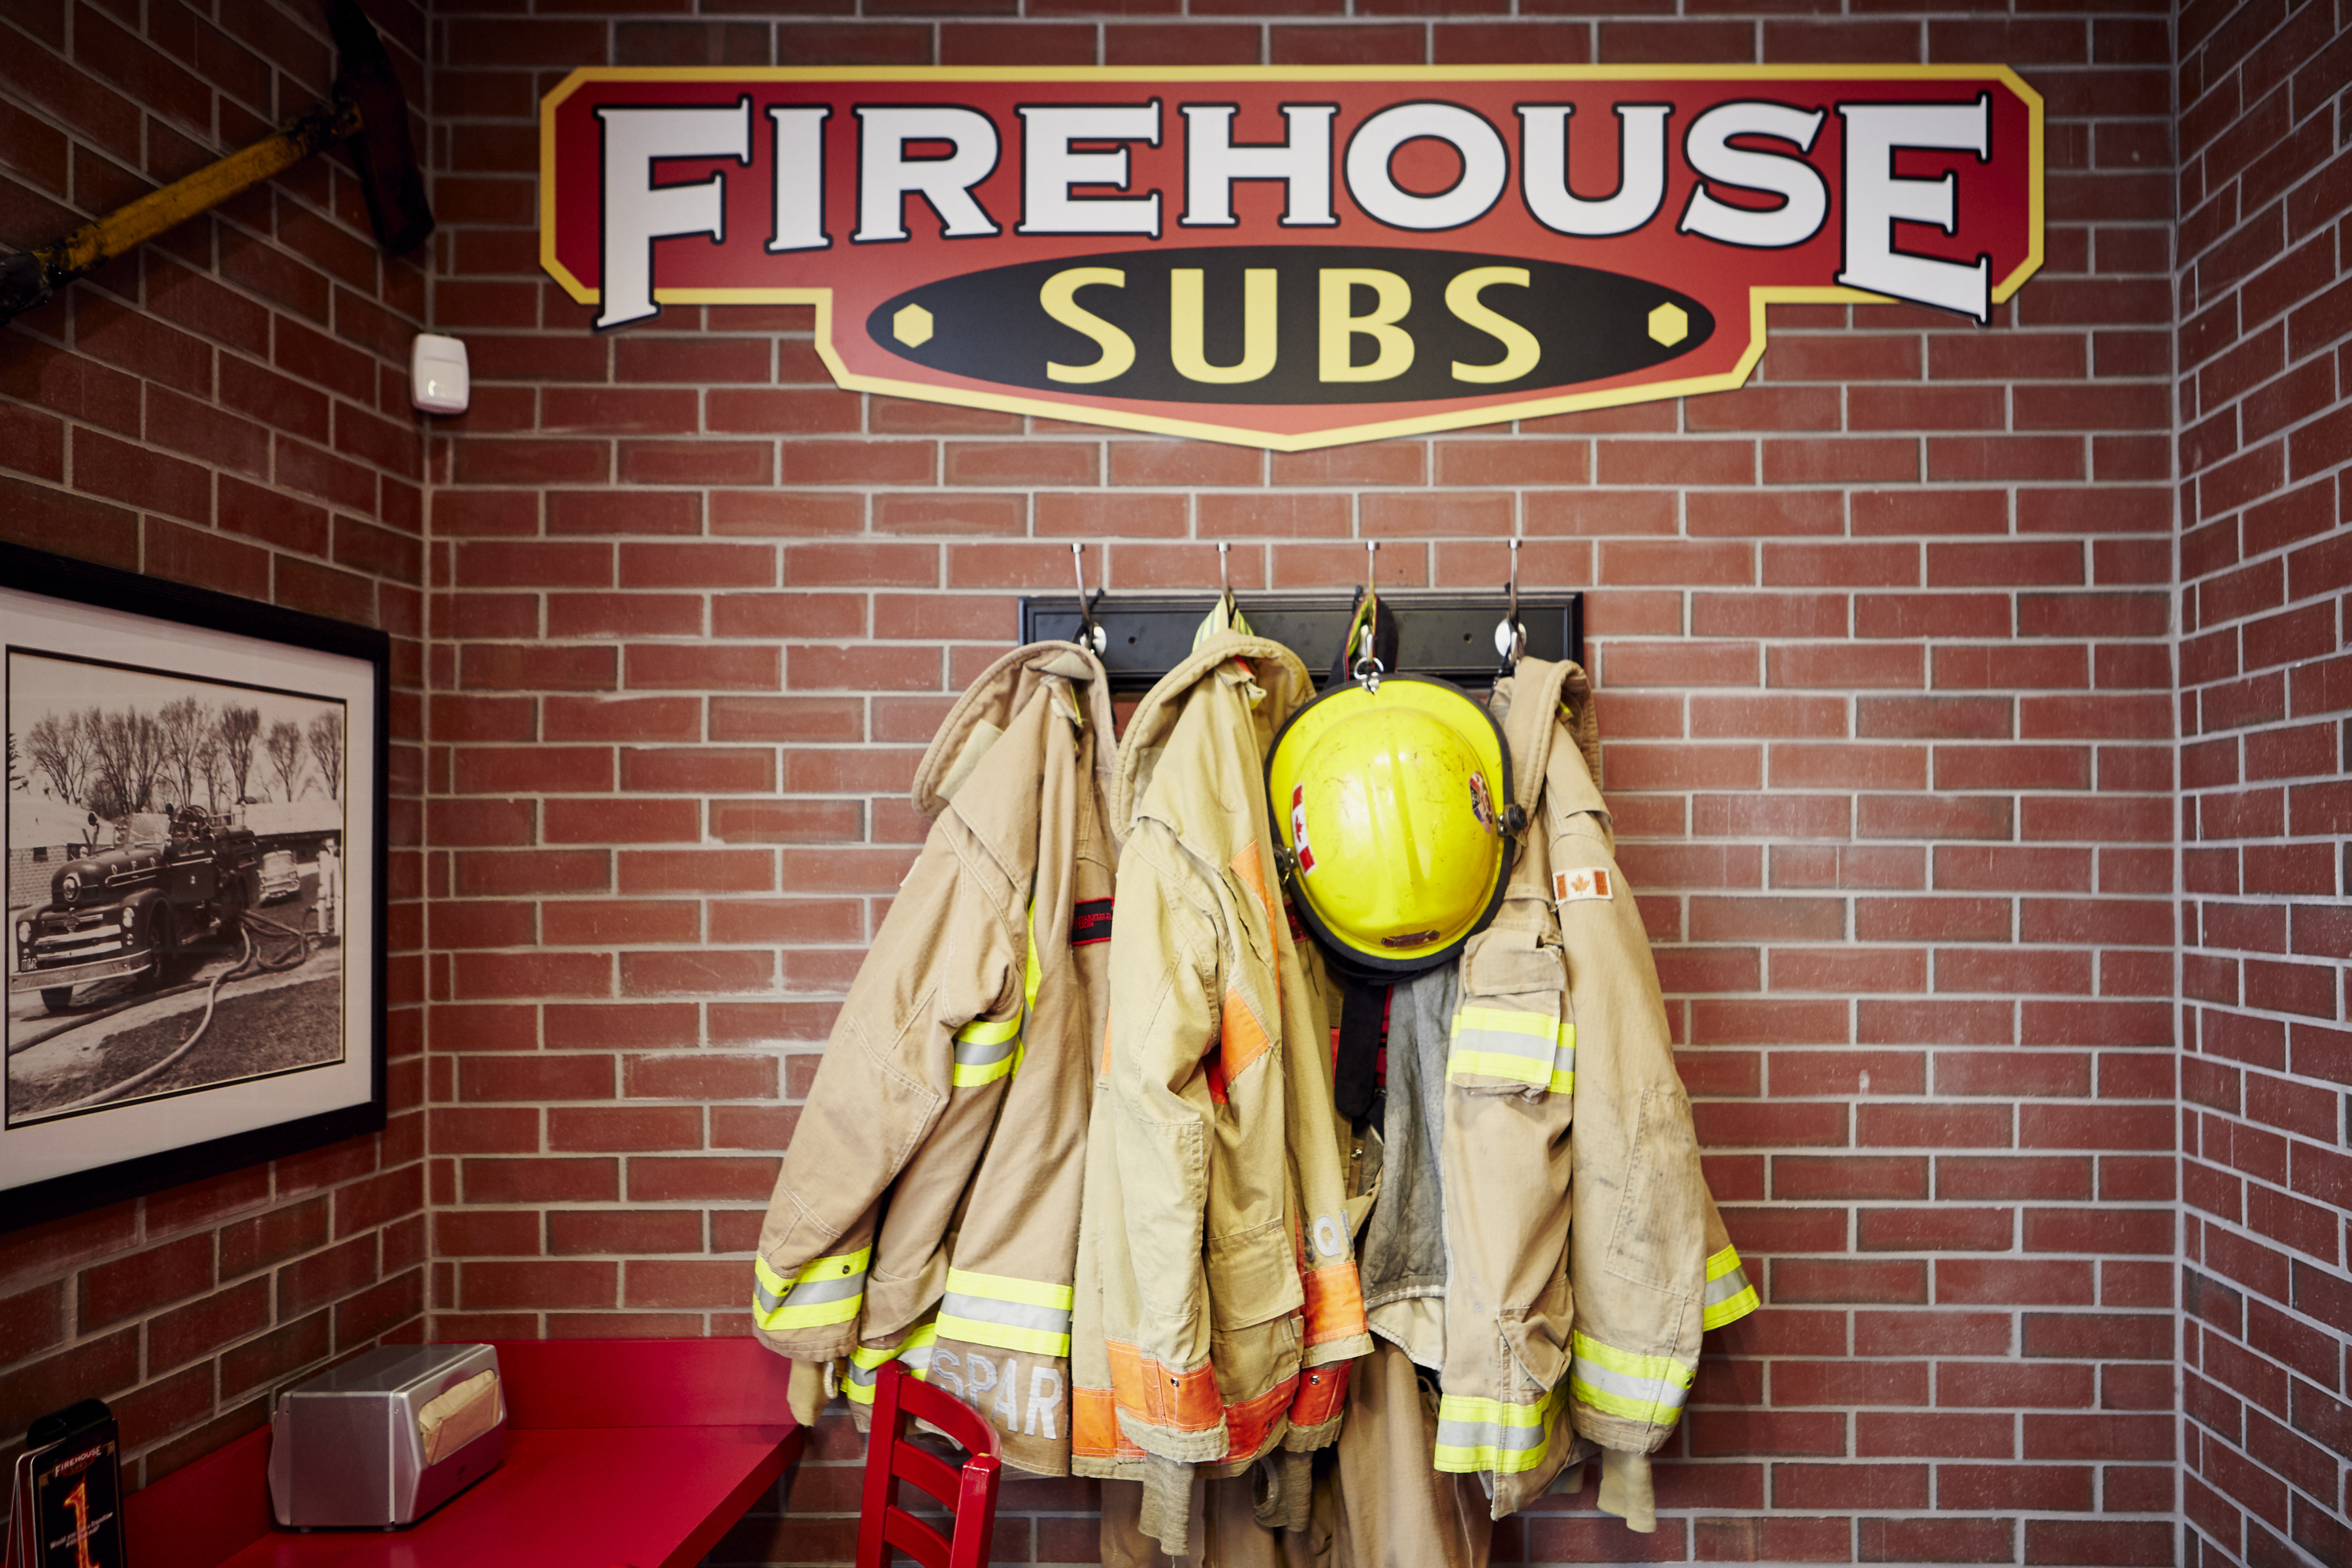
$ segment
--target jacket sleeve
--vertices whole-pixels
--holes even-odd
[[[782,1353],[816,1361],[845,1355],[856,1342],[877,1232],[891,1185],[945,1117],[990,1117],[1020,1051],[1027,934],[1002,889],[969,868],[952,841],[959,826],[950,817],[938,824],[894,900],[848,993],[781,1166],[754,1260],[753,1316],[759,1336]]]
[[[1106,1251],[1106,1258],[1123,1254],[1128,1281],[1106,1280],[1106,1328],[1114,1399],[1122,1434],[1147,1452],[1164,1458],[1197,1462],[1218,1459],[1228,1447],[1223,1405],[1211,1359],[1211,1311],[1202,1246],[1214,1103],[1204,1060],[1218,1040],[1214,933],[1209,918],[1161,861],[1170,846],[1131,839],[1118,871],[1119,936],[1112,947],[1108,993],[1113,998],[1106,1049],[1111,1127],[1095,1130],[1114,1139],[1118,1211],[1100,1217],[1124,1233],[1124,1245]]]
[[[1570,1144],[1580,1021],[1567,1009],[1562,959],[1550,904],[1542,894],[1540,846],[1529,846],[1496,920],[1465,947],[1447,1056],[1442,1152],[1447,1259],[1445,1356],[1434,1463],[1441,1472],[1486,1473],[1498,1518],[1541,1490],[1568,1458],[1554,1392],[1568,1370],[1570,1302],[1566,1266],[1570,1223]]]
[[[1554,884],[1579,1036],[1571,1267],[1576,1298],[1569,1403],[1576,1432],[1609,1449],[1639,1455],[1658,1449],[1678,1419],[1695,1376],[1702,1331],[1754,1307],[1701,1173],[1690,1107],[1674,1063],[1669,1025],[1639,908],[1617,865],[1606,816],[1588,810],[1561,813],[1552,819]],[[1583,767],[1569,747],[1554,753],[1554,766]]]

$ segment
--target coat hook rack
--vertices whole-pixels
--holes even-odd
[[[1514,603],[1508,588],[1481,592],[1389,589],[1379,594],[1383,615],[1394,617],[1401,639],[1399,664],[1402,672],[1437,676],[1481,690],[1496,674],[1502,626],[1518,626],[1520,656],[1585,662],[1581,593],[1518,591]],[[1230,597],[1230,577],[1221,573],[1221,588],[1213,593],[1108,596],[1100,590],[1080,596],[1024,596],[1017,606],[1021,641],[1090,639],[1110,674],[1114,693],[1142,693],[1192,654],[1194,636],[1204,617]],[[1254,594],[1247,613],[1253,631],[1291,647],[1319,679],[1327,670],[1352,618],[1361,591]]]

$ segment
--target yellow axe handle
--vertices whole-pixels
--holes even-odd
[[[36,252],[58,284],[89,271],[301,161],[322,147],[361,129],[357,106],[343,102],[333,112],[310,115],[292,127],[143,196],[78,229]]]

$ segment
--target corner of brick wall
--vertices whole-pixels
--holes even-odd
[[[2352,1563],[2347,1465],[2352,1458],[2352,1276],[2345,1212],[2352,1204],[2352,1058],[2343,964],[2351,958],[2352,658],[2345,655],[2352,583],[2352,20],[2325,4],[2192,4],[2179,16],[2179,397],[2182,837],[2184,841],[2182,1415],[2189,1564]]]
[[[349,163],[330,153],[181,226],[0,329],[0,539],[384,629],[394,637],[389,1022],[392,1113],[388,1131],[32,1228],[0,1233],[0,1467],[12,1463],[31,1418],[85,1396],[108,1398],[121,1422],[131,1485],[152,1480],[265,1422],[270,1391],[377,1342],[422,1337],[425,1289],[419,858],[425,470],[422,439],[407,397],[406,344],[425,318],[425,267],[379,258]],[[34,247],[289,123],[326,96],[332,56],[320,13],[300,0],[252,0],[205,15],[166,0],[140,8],[26,0],[0,8],[0,241]],[[422,9],[371,1],[415,103],[424,103]]]

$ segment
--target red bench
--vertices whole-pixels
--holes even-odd
[[[786,1409],[787,1363],[749,1339],[500,1341],[497,1342],[509,1418],[502,1466],[413,1528],[395,1531],[290,1531],[273,1525],[266,1473],[270,1432],[257,1431],[131,1495],[124,1508],[129,1561],[194,1568],[692,1568],[798,1457],[805,1437]]]

